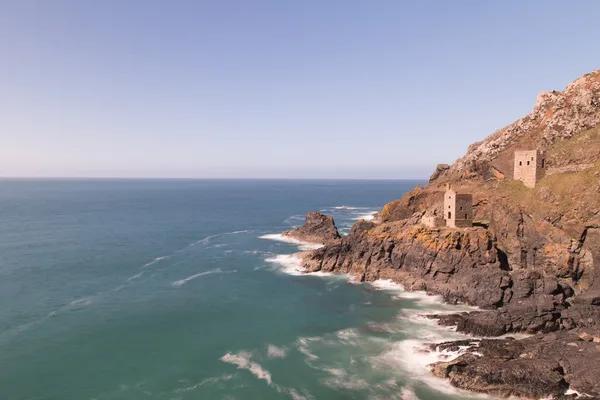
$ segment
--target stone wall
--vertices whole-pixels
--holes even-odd
[[[451,227],[455,227],[454,221],[455,221],[456,212],[455,208],[456,204],[456,192],[448,187],[444,195],[444,201],[443,214],[446,221],[447,226]]]
[[[471,194],[456,194],[455,219],[455,223],[456,227],[463,227],[472,226],[473,222],[473,198]]]
[[[539,179],[543,177],[546,169],[544,153],[537,150],[528,150],[524,151],[515,151],[514,156],[514,179],[522,181],[527,187],[533,188]]]
[[[448,227],[471,227],[473,222],[472,194],[458,194],[452,188],[447,188],[444,197],[444,205],[443,210],[444,214],[444,218]]]
[[[445,224],[444,218],[437,216],[423,216],[421,220],[421,223],[426,226],[434,228],[444,226]]]

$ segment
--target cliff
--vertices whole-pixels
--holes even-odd
[[[600,161],[600,70],[577,79],[562,92],[555,91],[539,95],[532,113],[469,147],[467,154],[452,165],[438,165],[427,187],[414,189],[401,199],[385,205],[373,222],[360,221],[348,235],[302,257],[307,271],[328,271],[348,273],[363,281],[391,279],[402,284],[409,290],[421,290],[442,295],[449,303],[462,302],[480,307],[484,311],[439,317],[442,324],[455,325],[463,332],[485,336],[496,336],[515,331],[538,334],[511,347],[504,338],[506,351],[498,351],[498,341],[481,342],[477,353],[471,352],[450,363],[432,367],[435,374],[449,379],[455,385],[466,389],[506,396],[513,395],[538,398],[563,395],[568,387],[600,398],[600,369],[582,371],[580,365],[592,365],[600,356],[600,345],[578,338],[600,338]],[[426,227],[420,223],[422,216],[433,214],[442,207],[444,186],[447,182],[462,192],[473,194],[474,227],[461,229]],[[547,168],[544,177],[531,189],[512,179],[514,150],[540,149],[544,151]],[[526,368],[534,368],[535,373],[522,373]]]

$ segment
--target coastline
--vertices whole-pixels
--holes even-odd
[[[295,245],[303,251],[290,254],[281,254],[265,259],[268,263],[278,264],[282,273],[293,276],[310,276],[324,278],[340,278],[348,283],[358,285],[367,285],[378,291],[388,292],[393,299],[409,299],[421,304],[427,308],[416,310],[406,310],[400,309],[397,318],[399,323],[415,323],[426,328],[425,337],[420,339],[409,339],[394,343],[393,348],[379,357],[397,366],[409,376],[433,389],[448,395],[458,395],[469,398],[494,399],[492,395],[465,390],[451,385],[448,380],[435,376],[432,372],[433,365],[442,362],[451,362],[468,352],[469,346],[463,346],[457,349],[442,348],[438,346],[448,341],[475,341],[485,338],[456,331],[456,326],[443,326],[435,316],[448,315],[465,312],[482,311],[478,307],[462,304],[451,304],[445,301],[442,296],[419,290],[407,290],[401,283],[388,279],[380,279],[372,281],[361,281],[350,273],[336,272],[311,272],[302,267],[303,257],[308,255],[312,250],[322,248],[323,244],[296,239],[282,234],[268,234],[258,237],[262,239],[273,240]],[[527,336],[522,334],[503,336],[518,339]]]

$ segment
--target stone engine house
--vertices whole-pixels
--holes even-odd
[[[452,189],[451,185],[447,184],[446,187],[446,191],[444,195],[444,207],[443,212],[444,218],[448,227],[458,228],[469,227],[473,226],[473,198],[471,194],[458,193]]]
[[[515,151],[514,156],[514,179],[522,181],[524,185],[530,188],[534,188],[537,182],[544,176],[546,168],[545,161],[545,153],[538,150],[526,150],[522,151]]]

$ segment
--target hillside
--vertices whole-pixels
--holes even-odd
[[[361,280],[392,279],[411,290],[422,290],[441,295],[449,302],[462,302],[477,306],[487,311],[440,317],[440,324],[457,325],[459,330],[476,335],[495,336],[517,332],[537,334],[527,340],[515,342],[506,339],[481,341],[456,360],[434,366],[432,372],[461,388],[505,396],[511,395],[533,397],[564,396],[568,389],[600,398],[600,369],[593,367],[600,356],[600,261],[600,71],[595,71],[576,80],[562,92],[553,91],[539,95],[532,113],[469,147],[467,154],[450,166],[438,165],[427,186],[415,188],[401,199],[385,205],[373,223],[362,221],[356,224],[349,235],[303,256],[304,267],[310,271],[331,271],[349,273]],[[474,226],[468,228],[428,227],[421,223],[423,215],[441,215],[445,184],[473,196]],[[545,160],[544,175],[532,189],[512,179],[514,150],[543,150]]]

